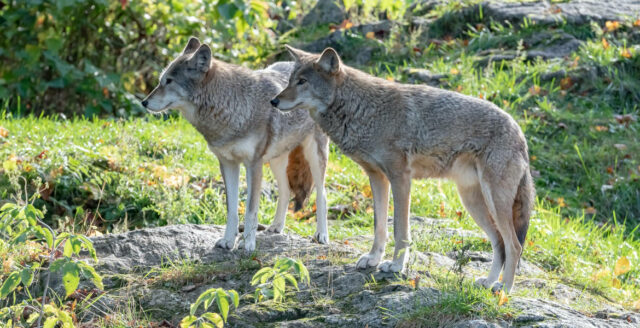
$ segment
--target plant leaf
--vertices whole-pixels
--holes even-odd
[[[20,278],[20,274],[16,271],[14,271],[8,276],[0,288],[0,299],[4,299],[7,296],[19,285],[21,279]]]
[[[207,312],[202,315],[202,317],[214,324],[216,327],[221,328],[223,327],[224,323],[223,318],[222,318],[216,313]]]
[[[67,297],[71,295],[77,289],[80,280],[79,275],[79,271],[77,263],[69,261],[70,262],[66,262],[62,268],[63,282],[65,289]]]
[[[180,323],[180,327],[182,328],[186,328],[191,327],[191,326],[198,318],[193,315],[190,315],[186,317],[182,319],[182,320]]]
[[[235,308],[237,309],[239,305],[239,297],[238,293],[234,290],[229,290],[228,292],[233,303]]]
[[[617,276],[627,273],[630,269],[630,261],[624,255],[617,260],[614,270],[614,275]]]
[[[224,322],[226,322],[228,313],[229,311],[229,304],[228,300],[227,295],[222,289],[218,289],[216,292],[216,301]]]
[[[20,275],[22,284],[26,287],[30,286],[33,281],[34,276],[32,271],[31,268],[25,268],[21,271]]]

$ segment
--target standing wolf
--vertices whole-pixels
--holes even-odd
[[[421,85],[400,84],[374,77],[342,64],[338,54],[329,47],[320,55],[310,54],[291,47],[287,47],[296,63],[288,85],[271,103],[284,112],[306,108],[317,123],[339,147],[342,151],[362,166],[369,176],[374,200],[375,237],[371,251],[358,260],[357,268],[377,267],[384,254],[387,232],[387,220],[390,184],[393,193],[395,250],[393,260],[384,262],[379,266],[382,271],[401,272],[406,265],[410,241],[409,220],[410,188],[412,179],[429,177],[448,178],[456,183],[462,201],[469,213],[490,238],[493,250],[493,263],[488,277],[477,279],[478,283],[486,287],[511,289],[527,231],[535,193],[529,167],[527,144],[521,129],[511,117],[492,103],[457,93]],[[497,280],[504,266],[503,285]]]
[[[263,163],[269,163],[278,185],[279,196],[275,218],[268,231],[279,233],[283,231],[291,190],[294,194],[296,209],[300,209],[311,191],[312,185],[316,185],[317,225],[315,240],[321,243],[328,243],[327,213],[324,180],[328,151],[328,139],[304,110],[297,110],[285,115],[269,105],[269,100],[282,90],[293,67],[291,62],[276,63],[263,70],[254,71],[213,59],[211,49],[192,37],[181,55],[171,62],[161,75],[159,85],[141,102],[150,112],[157,113],[172,108],[178,109],[195,128],[204,136],[210,149],[218,158],[225,185],[227,204],[227,224],[224,237],[216,242],[216,246],[227,249],[234,249],[238,232],[238,200],[239,164],[245,164],[248,187],[244,234],[246,251],[254,251],[258,224],[257,215],[261,188]]]

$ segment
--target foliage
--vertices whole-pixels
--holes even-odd
[[[166,63],[169,52],[176,53],[191,35],[201,36],[205,42],[213,44],[218,55],[226,59],[235,58],[258,60],[265,57],[272,41],[266,31],[272,24],[267,13],[274,3],[255,0],[246,2],[237,0],[201,1],[178,1],[160,2],[154,1],[70,0],[66,1],[48,0],[25,1],[12,0],[0,6],[0,74],[0,99],[18,113],[50,113],[59,112],[89,116],[126,116],[144,112],[136,97],[149,92],[156,82],[157,74]],[[260,47],[242,46],[249,42]]]
[[[308,270],[300,260],[296,260],[289,258],[280,258],[275,261],[273,267],[265,267],[256,272],[251,281],[251,285],[257,285],[255,293],[255,298],[256,302],[260,301],[264,298],[271,298],[276,302],[284,300],[285,296],[287,282],[292,285],[298,290],[298,281],[294,275],[288,272],[292,269],[301,283],[309,283],[310,279]]]
[[[0,233],[2,246],[20,250],[29,242],[29,248],[41,248],[41,256],[5,267],[0,277],[3,281],[0,287],[0,301],[4,301],[10,306],[0,309],[0,318],[7,322],[16,320],[14,324],[31,326],[37,320],[39,326],[44,318],[44,327],[54,327],[59,321],[63,327],[74,327],[72,316],[64,309],[50,300],[47,296],[52,272],[61,273],[67,298],[78,289],[81,273],[89,277],[95,286],[99,289],[103,288],[102,279],[92,266],[83,261],[73,259],[85,249],[93,259],[97,261],[96,254],[91,241],[84,236],[65,233],[57,233],[41,220],[43,216],[42,211],[33,206],[33,202],[40,196],[37,192],[29,198],[25,190],[24,199],[17,197],[17,203],[7,202],[0,209]],[[34,276],[43,272],[47,274],[45,280],[43,294],[41,300],[35,299],[29,291],[34,280]],[[21,284],[23,302],[16,302],[16,297],[10,298],[15,292]],[[27,318],[22,318],[26,308],[33,313]],[[17,184],[18,179],[15,175],[13,182]],[[58,250],[61,245],[63,249],[61,255]],[[48,268],[44,267],[44,263],[49,263]]]
[[[230,301],[234,306],[234,308],[238,308],[239,302],[239,294],[234,290],[230,290],[226,291],[221,288],[212,288],[202,293],[195,302],[190,306],[190,316],[184,317],[180,324],[181,328],[200,327],[206,328],[210,327],[214,327],[222,328],[227,319],[228,313],[229,313]],[[201,304],[205,312],[215,300],[220,315],[213,312],[206,312],[198,316],[195,315]]]

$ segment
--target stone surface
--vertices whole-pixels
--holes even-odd
[[[338,24],[347,18],[347,15],[342,6],[342,1],[330,0],[319,0],[314,7],[310,10],[308,14],[303,17],[302,22],[302,26],[316,25],[327,24],[331,23]]]
[[[634,0],[610,0],[606,1],[596,0],[573,0],[565,2],[538,1],[516,2],[489,1],[481,4],[484,17],[490,17],[499,22],[505,21],[509,21],[513,23],[518,23],[527,18],[534,22],[542,24],[553,24],[565,21],[572,24],[587,24],[591,21],[603,22],[609,20],[621,20],[628,16],[635,17],[640,13],[640,1]],[[478,10],[477,5],[475,10]]]
[[[242,295],[252,295],[254,290],[249,281],[261,264],[278,256],[287,256],[303,260],[310,272],[311,282],[307,285],[301,285],[299,292],[289,294],[287,302],[279,305],[272,303],[254,303],[252,299],[241,298],[240,307],[232,311],[229,321],[231,327],[363,327],[394,327],[404,315],[418,308],[437,304],[443,292],[427,286],[429,282],[424,280],[415,289],[402,281],[406,276],[380,272],[374,269],[356,270],[354,264],[361,252],[354,245],[364,249],[371,240],[371,236],[349,238],[351,243],[333,242],[329,245],[314,244],[310,239],[291,234],[281,235],[258,233],[256,254],[248,254],[240,250],[227,251],[213,247],[214,241],[222,235],[223,226],[180,225],[133,231],[122,234],[107,235],[93,238],[100,262],[97,268],[105,277],[106,293],[97,304],[103,312],[117,311],[133,300],[155,319],[177,323],[189,310],[189,306],[201,293],[209,288],[235,289]],[[638,314],[618,313],[611,310],[603,310],[594,316],[581,313],[565,305],[550,301],[513,297],[510,304],[518,310],[518,315],[511,321],[490,322],[477,318],[462,319],[451,323],[451,327],[636,327],[639,320]],[[171,261],[178,263],[186,259],[202,263],[220,265],[219,271],[200,281],[191,281],[175,287],[169,281],[159,285],[153,282],[154,273],[148,271]],[[472,232],[447,228],[448,220],[417,218],[412,218],[414,237],[427,238],[423,230],[429,230],[434,234],[472,235]],[[468,252],[469,262],[462,270],[470,280],[480,271],[487,271],[491,256],[486,252]],[[415,257],[429,267],[438,266],[448,269],[454,265],[459,254],[453,252],[448,255],[426,252]],[[516,286],[531,286],[542,288],[548,285],[544,280],[526,277],[538,274],[540,269],[523,261],[522,270]],[[574,289],[557,284],[553,292],[559,297],[573,297]],[[422,279],[431,279],[428,274]]]

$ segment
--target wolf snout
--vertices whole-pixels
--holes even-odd
[[[270,102],[273,107],[277,107],[279,103],[280,102],[278,98],[275,98],[270,101]]]
[[[141,102],[142,106],[146,108],[148,105],[148,101],[146,100],[144,100]]]

